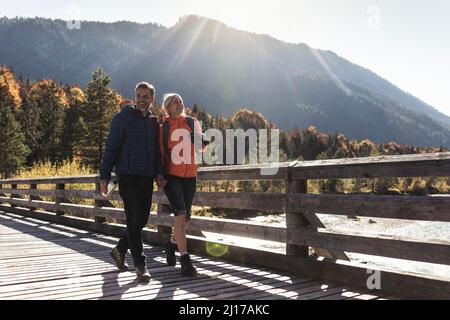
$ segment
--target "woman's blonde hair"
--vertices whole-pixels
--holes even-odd
[[[184,104],[183,100],[179,94],[175,93],[166,93],[165,95],[164,93],[162,108],[166,115],[169,115],[167,108],[170,104],[172,101],[174,97],[178,97],[181,101],[183,105],[183,109],[182,114],[185,115],[185,111]]]

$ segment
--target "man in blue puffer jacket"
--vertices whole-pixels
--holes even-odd
[[[100,188],[103,193],[107,194],[107,186],[111,178],[111,173],[114,167],[118,180],[119,192],[123,200],[127,226],[126,234],[120,240],[117,246],[112,250],[111,255],[120,271],[128,270],[125,259],[126,252],[130,249],[136,270],[138,282],[147,282],[151,279],[146,266],[146,257],[143,253],[142,230],[147,223],[151,207],[154,179],[161,188],[166,182],[164,178],[164,168],[162,164],[159,145],[159,125],[156,117],[152,115],[149,109],[155,100],[155,88],[147,82],[139,82],[135,89],[136,105],[129,104],[123,107],[122,111],[115,115],[112,120],[108,137],[102,159],[100,171]]]

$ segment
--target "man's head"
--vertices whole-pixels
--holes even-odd
[[[153,86],[147,82],[141,82],[136,85],[135,92],[135,99],[137,108],[144,114],[154,102],[155,100],[155,90]]]

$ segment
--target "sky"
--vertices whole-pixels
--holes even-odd
[[[234,28],[268,35],[287,42],[296,43],[305,43],[315,48],[333,51],[340,56],[369,69],[391,82],[401,89],[410,93],[450,116],[450,18],[450,1],[446,0],[260,0],[132,0],[125,1],[87,0],[34,0],[22,1],[0,0],[0,16],[42,17],[53,18],[112,22],[120,20],[128,20],[142,23],[155,22],[169,27],[175,24],[181,16],[194,14],[219,20]]]

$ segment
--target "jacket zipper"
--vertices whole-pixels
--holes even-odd
[[[149,161],[148,152],[147,137],[148,131],[147,133],[146,118],[145,116],[143,117],[144,121],[145,138],[145,146],[146,158],[146,162],[144,163],[148,163]],[[147,173],[149,173],[148,169],[150,168],[148,166],[146,169]]]

